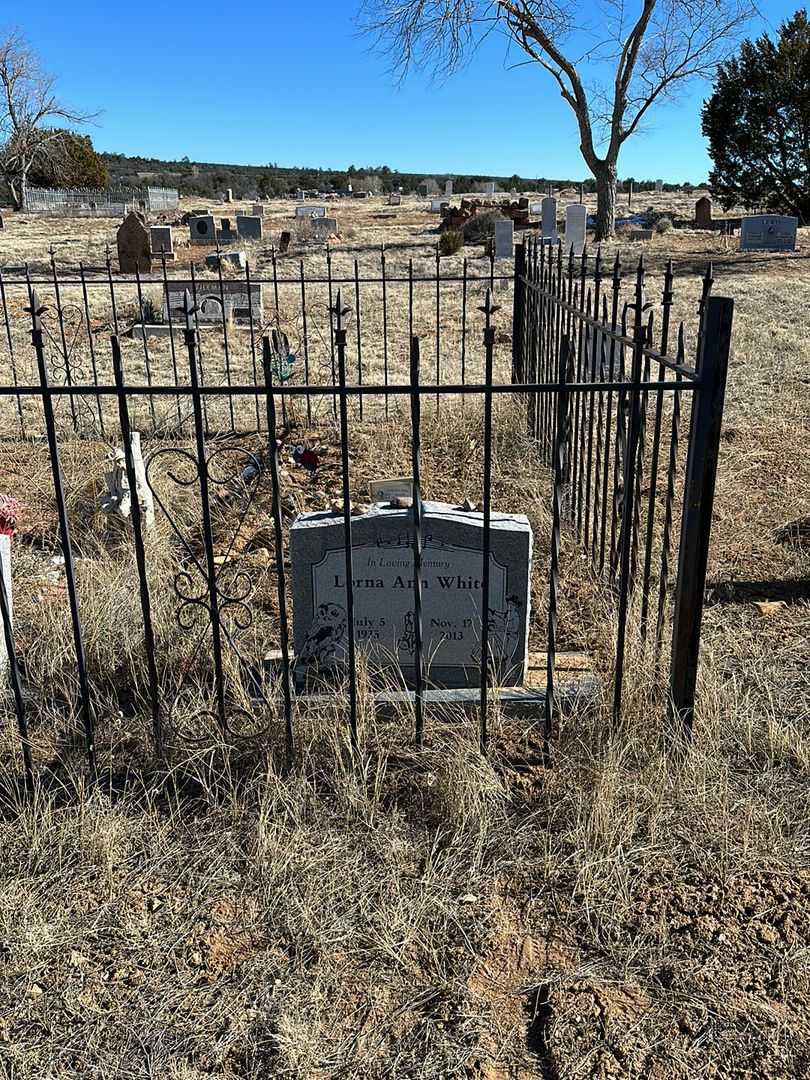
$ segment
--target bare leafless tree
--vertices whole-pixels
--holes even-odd
[[[751,0],[544,0],[361,0],[360,25],[390,57],[395,74],[403,78],[412,67],[423,67],[445,77],[459,68],[488,34],[501,33],[522,52],[524,62],[537,63],[554,79],[561,95],[573,111],[578,127],[581,153],[597,184],[597,238],[604,239],[614,234],[617,167],[621,147],[639,129],[656,103],[671,97],[691,78],[713,74],[716,64],[724,58],[753,12]]]
[[[50,153],[58,154],[59,144],[66,136],[65,125],[85,125],[98,114],[82,113],[67,106],[54,94],[55,79],[43,71],[37,56],[19,33],[13,32],[0,43],[0,173],[5,180],[15,206],[24,208],[29,174],[33,164]]]

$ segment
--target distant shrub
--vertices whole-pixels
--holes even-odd
[[[442,233],[439,242],[439,250],[441,255],[446,256],[453,255],[460,251],[465,242],[465,237],[462,231],[454,229],[449,229]]]
[[[494,237],[495,221],[504,220],[503,215],[496,211],[483,213],[478,213],[464,224],[463,231],[464,242],[472,244],[485,243]]]
[[[670,217],[663,216],[655,223],[655,229],[659,234],[663,234],[673,229],[673,223]]]

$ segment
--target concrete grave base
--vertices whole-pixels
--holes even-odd
[[[555,708],[564,715],[579,708],[593,706],[602,687],[590,657],[583,653],[562,652],[557,654],[555,668]],[[547,693],[546,670],[547,657],[545,653],[530,653],[524,685],[516,687],[491,687],[488,699],[491,705],[496,704],[507,717],[535,720],[543,715]],[[452,709],[474,717],[480,709],[480,688],[426,689],[421,697],[427,710]],[[383,719],[393,719],[413,710],[416,694],[410,689],[383,689],[374,693],[375,715]],[[315,692],[297,691],[293,682],[294,704],[300,709],[318,711],[333,707],[336,695],[323,689]],[[264,675],[272,690],[267,697],[281,700],[282,656],[280,650],[275,650],[264,659]],[[294,656],[290,654],[290,664],[294,667]]]
[[[134,339],[143,339],[151,337],[172,337],[172,327],[168,324],[134,324],[127,335]],[[175,325],[175,334],[182,335],[182,330]]]

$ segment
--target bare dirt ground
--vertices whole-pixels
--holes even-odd
[[[529,1078],[781,1078],[810,1076],[809,950],[810,578],[810,233],[803,229],[795,254],[739,254],[735,239],[677,229],[645,243],[619,242],[629,268],[643,253],[653,291],[670,256],[676,272],[679,315],[693,328],[700,276],[713,260],[717,294],[735,298],[734,340],[719,473],[695,740],[684,756],[673,754],[648,656],[632,655],[624,728],[611,732],[609,701],[564,719],[547,766],[540,756],[540,727],[494,717],[493,753],[481,758],[472,724],[431,716],[425,752],[411,750],[407,725],[376,722],[362,696],[362,762],[350,760],[341,698],[327,716],[296,718],[298,763],[286,770],[276,728],[258,752],[208,747],[158,763],[150,752],[142,637],[130,541],[96,510],[107,443],[97,437],[61,442],[98,730],[101,782],[91,786],[83,763],[73,655],[63,587],[49,560],[58,547],[53,487],[42,442],[16,438],[14,410],[3,414],[0,489],[24,502],[14,561],[15,624],[29,685],[41,690],[31,714],[38,783],[32,801],[23,797],[13,713],[6,710],[0,738],[0,1075],[10,1077],[266,1078],[409,1077]],[[335,274],[376,273],[383,242],[391,275],[434,266],[437,220],[415,199],[396,209],[374,200],[333,208],[341,230],[332,255]],[[28,262],[36,275],[49,272],[51,243],[60,267],[100,267],[116,229],[110,220],[29,219],[4,213],[0,265]],[[496,410],[495,509],[530,512],[537,539],[534,604],[543,628],[549,511],[547,479],[518,437],[519,422],[504,404]],[[481,463],[479,414],[454,407],[425,421],[425,484],[432,497],[477,497]],[[570,536],[563,546],[562,645],[607,658],[613,617]],[[150,549],[161,677],[166,686],[189,658],[169,585],[173,556],[165,521],[159,521]],[[353,414],[353,497],[361,500],[368,477],[407,470],[407,420],[361,425]],[[266,502],[258,502],[241,558],[263,574],[256,639],[272,639],[272,582]],[[319,485],[287,470],[285,516],[332,498],[337,478],[334,430],[323,424],[316,434],[330,463]],[[264,241],[250,250],[251,264],[268,276],[279,230],[292,224],[290,203],[268,205]],[[278,273],[323,273],[324,249],[297,237]],[[458,311],[450,289],[441,315],[449,364],[457,357]],[[406,371],[407,316],[401,303],[392,313],[401,343],[390,360],[398,378]],[[685,211],[694,198],[638,196],[633,206]],[[510,293],[498,315],[500,371],[508,366]],[[436,298],[417,293],[416,319],[428,341]],[[466,250],[471,275],[489,270],[480,247]],[[31,363],[22,319],[14,327],[20,363]],[[464,253],[442,260],[442,273],[461,268]],[[179,248],[178,269],[204,253]],[[366,318],[381,319],[369,289]],[[143,363],[129,342],[126,364]]]

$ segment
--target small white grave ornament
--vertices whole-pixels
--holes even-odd
[[[120,448],[114,448],[108,455],[109,469],[105,474],[106,489],[100,497],[100,504],[103,511],[109,514],[116,514],[126,519],[132,515],[132,499],[127,472],[125,451]],[[155,520],[153,496],[147,482],[139,432],[131,432],[131,445],[138,500],[142,515],[142,520],[145,528],[152,529]]]

